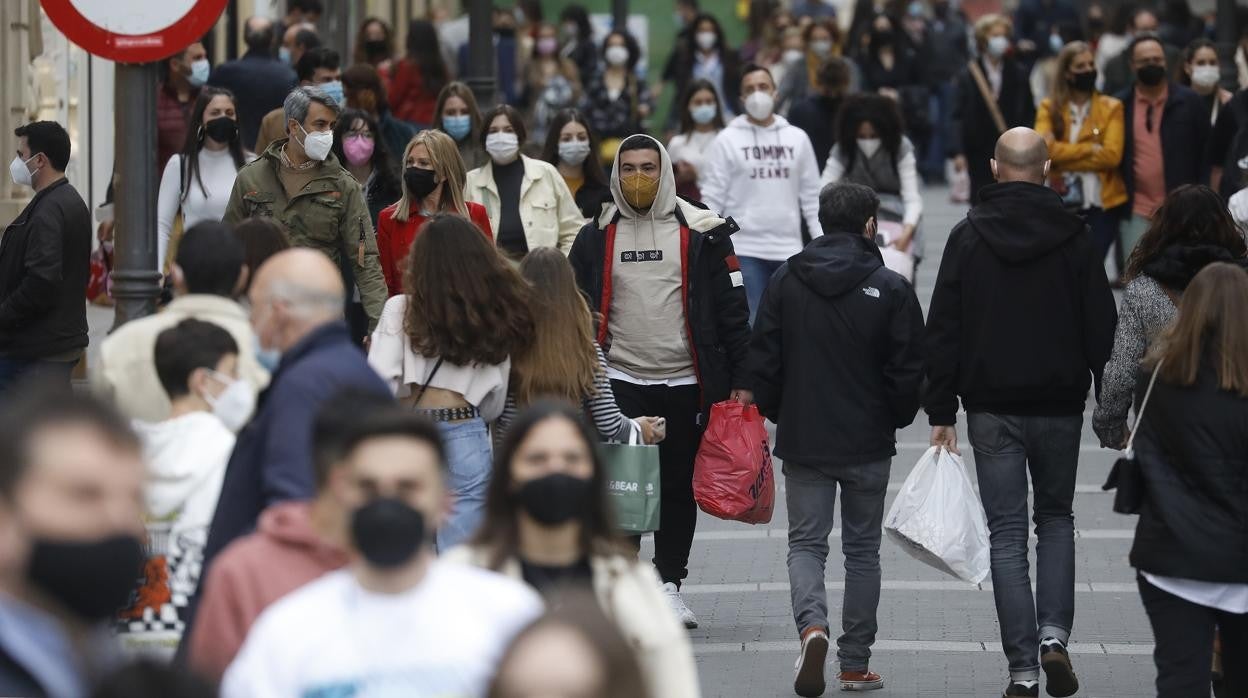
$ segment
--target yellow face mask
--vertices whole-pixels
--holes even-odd
[[[634,209],[641,210],[650,208],[656,199],[659,183],[658,179],[649,176],[641,172],[635,172],[619,178],[621,190],[625,199]]]

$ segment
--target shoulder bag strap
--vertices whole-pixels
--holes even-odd
[[[418,406],[431,381],[433,380],[444,361],[443,357],[439,357],[429,375],[425,380],[417,394],[412,406],[414,407]]]
[[[999,134],[1004,133],[1008,128],[1000,109],[982,70],[976,61],[970,61],[968,65],[969,71],[977,86],[979,91],[987,106]]]
[[[1163,361],[1159,361],[1153,372],[1136,417],[1135,425],[1131,433],[1126,446],[1126,453],[1128,458],[1134,458],[1133,446],[1135,437],[1138,432],[1159,371]]]

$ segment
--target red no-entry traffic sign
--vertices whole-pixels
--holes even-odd
[[[161,60],[179,52],[208,32],[224,10],[227,0],[41,0],[42,7],[53,24],[73,43],[96,56],[122,63],[137,63]]]

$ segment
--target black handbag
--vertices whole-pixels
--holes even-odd
[[[1139,514],[1145,494],[1145,484],[1139,463],[1136,459],[1133,447],[1135,437],[1139,430],[1161,363],[1160,361],[1152,374],[1136,419],[1135,426],[1128,440],[1123,457],[1115,462],[1105,482],[1102,486],[1102,491],[1115,490],[1112,510],[1121,514]]]

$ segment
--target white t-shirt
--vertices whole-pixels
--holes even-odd
[[[158,264],[163,266],[166,257],[173,224],[180,207],[184,216],[183,229],[188,229],[195,224],[206,220],[219,221],[223,218],[237,174],[237,168],[229,150],[213,151],[204,148],[198,153],[199,174],[203,182],[202,190],[198,178],[192,176],[189,183],[186,201],[180,204],[181,196],[181,171],[182,155],[176,154],[169,159],[163,173],[158,194],[157,225],[158,229]],[[245,154],[245,162],[254,158],[249,154]]]
[[[543,612],[541,597],[524,584],[485,570],[434,560],[425,578],[412,590],[396,595],[375,594],[362,589],[348,570],[332,572],[284,597],[261,614],[222,681],[222,698],[287,698],[315,696],[466,698],[484,695],[507,645],[519,631]]]

